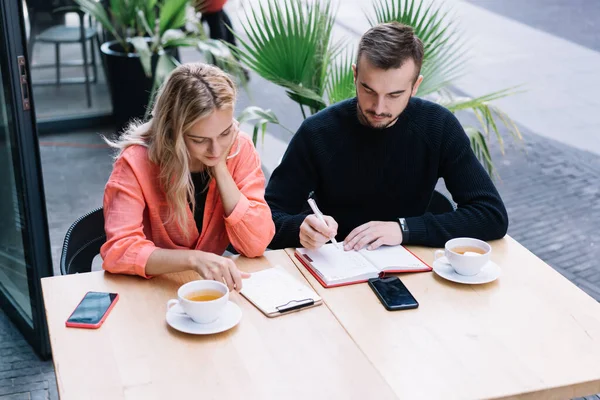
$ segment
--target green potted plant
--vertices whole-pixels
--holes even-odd
[[[194,46],[212,62],[238,75],[239,65],[234,61],[228,48],[221,43],[207,38],[198,17],[192,30],[185,32],[181,29],[186,23],[186,16],[190,0],[110,0],[107,9],[97,0],[75,0],[82,10],[90,15],[100,23],[109,38],[100,45],[108,80],[116,125],[121,130],[131,118],[144,118],[148,114],[155,90],[169,73],[178,65],[177,48],[184,46]]]

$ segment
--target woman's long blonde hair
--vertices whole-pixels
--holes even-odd
[[[159,90],[152,111],[152,118],[146,123],[135,121],[130,124],[119,139],[115,141],[106,141],[113,147],[119,149],[117,157],[130,145],[142,145],[147,147],[150,161],[158,165],[160,170],[159,181],[170,205],[169,221],[173,218],[180,225],[187,237],[187,208],[191,202],[193,210],[195,206],[194,186],[190,174],[190,157],[183,136],[197,121],[210,115],[216,110],[233,109],[236,101],[236,90],[232,79],[224,72],[216,67],[201,63],[188,63],[180,66],[174,70]]]

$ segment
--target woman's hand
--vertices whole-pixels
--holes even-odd
[[[204,279],[213,280],[226,283],[230,291],[237,290],[241,290],[242,286],[242,279],[249,278],[251,274],[240,271],[232,260],[212,253],[195,250],[193,253],[191,262],[192,264],[192,268],[198,272]]]
[[[213,171],[217,174],[217,168],[220,172],[227,171],[226,163],[230,154],[232,147],[236,144],[239,133],[239,122],[234,119],[231,128],[232,132],[228,135],[231,140],[227,147],[226,151],[224,151],[220,158],[218,162],[213,168]]]
[[[226,164],[229,154],[232,148],[239,141],[237,140],[239,133],[239,123],[235,119],[232,127],[233,131],[228,135],[232,137],[231,143],[228,146],[226,151],[222,154],[220,160],[213,168],[213,173],[223,205],[225,216],[228,217],[233,211],[238,203],[241,196],[241,193],[234,180]]]

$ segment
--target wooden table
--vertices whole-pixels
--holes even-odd
[[[564,399],[600,392],[600,304],[586,294],[510,237],[493,243],[492,259],[502,267],[502,276],[492,284],[472,286],[456,284],[445,280],[433,273],[404,274],[400,278],[420,303],[419,309],[391,312],[386,311],[367,284],[324,289],[292,255],[294,261],[356,343],[400,398],[446,399],[451,398],[469,399],[476,398]],[[427,263],[433,262],[433,249],[410,248]],[[294,250],[287,250],[291,256]]]
[[[102,271],[83,274],[42,279],[42,285],[59,392],[61,399],[220,399],[316,399],[320,398],[369,399],[385,399],[396,398],[389,386],[347,334],[325,305],[273,319],[267,318],[237,293],[231,297],[243,309],[243,318],[238,326],[221,334],[203,337],[183,334],[168,327],[165,321],[166,301],[176,297],[177,287],[199,277],[193,273],[167,275],[147,280],[135,277],[111,275]],[[121,298],[102,327],[97,330],[65,328],[65,321],[87,290],[118,292]],[[274,251],[259,259],[238,259],[238,266],[245,271],[254,271],[280,264],[302,281],[302,276],[284,251]]]

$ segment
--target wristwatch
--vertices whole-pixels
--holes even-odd
[[[405,218],[399,218],[398,220],[402,233],[402,237],[403,235],[402,241],[403,243],[408,241],[409,235],[409,229],[406,221]]]

